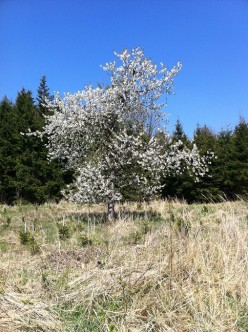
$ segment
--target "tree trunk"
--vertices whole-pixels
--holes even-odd
[[[115,206],[115,202],[113,201],[112,201],[108,203],[108,219],[110,220],[114,220],[115,218],[115,208],[114,210]]]
[[[108,219],[110,220],[114,220],[115,218],[115,208],[114,191],[114,182],[111,182],[110,187],[111,185],[111,193],[109,198],[108,207]]]

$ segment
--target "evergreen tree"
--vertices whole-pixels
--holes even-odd
[[[14,198],[16,193],[14,179],[15,181],[15,159],[12,157],[17,153],[15,150],[18,136],[15,125],[16,121],[13,110],[13,106],[11,102],[5,97],[0,104],[0,202],[10,203]]]
[[[184,145],[188,146],[190,143],[190,142],[187,136],[184,131],[183,126],[180,121],[179,118],[176,122],[175,129],[173,132],[172,137],[172,141],[175,142],[181,141]]]
[[[22,134],[30,130],[34,131],[43,129],[44,119],[39,109],[35,106],[31,91],[21,90],[18,94],[15,104],[13,106],[5,97],[0,104],[0,198],[1,202],[12,203],[18,200],[22,200],[34,203],[41,203],[50,199],[56,199],[60,197],[60,192],[65,183],[65,179],[69,177],[69,174],[63,174],[61,164],[56,161],[49,162],[47,159],[49,153],[39,137]]]
[[[192,189],[195,183],[194,179],[186,172],[182,172],[181,174],[177,175],[173,174],[169,177],[165,178],[163,183],[164,185],[162,192],[162,197],[182,199],[190,202],[195,198],[192,195]],[[176,142],[180,141],[184,144],[179,148],[183,149],[184,146],[192,148],[192,145],[190,141],[184,131],[182,123],[178,119],[175,126],[175,129],[172,134],[172,142]]]
[[[38,108],[41,114],[45,115],[50,114],[47,105],[47,100],[51,100],[52,98],[50,94],[49,89],[47,85],[47,80],[45,75],[43,75],[40,80],[40,82],[39,86],[37,90],[37,98]]]
[[[198,124],[194,134],[194,141],[198,148],[201,155],[203,155],[210,151],[214,152],[216,158],[212,160],[208,176],[202,177],[197,183],[193,182],[191,178],[183,174],[179,177],[171,177],[166,179],[163,193],[164,197],[168,197],[185,198],[188,202],[199,201],[221,201],[224,199],[237,199],[237,197],[247,197],[248,189],[248,123],[242,118],[233,131],[228,129],[220,131],[217,135],[206,125],[201,128]],[[183,129],[181,124],[177,122],[177,127],[172,135],[174,140],[184,137]]]
[[[194,134],[193,140],[197,146],[200,150],[202,154],[208,153],[206,152],[208,151],[214,151],[216,146],[216,134],[206,125],[205,125],[202,127],[201,128],[198,124]]]
[[[30,202],[41,203],[50,199],[56,199],[60,197],[60,192],[65,183],[64,182],[64,177],[65,175],[62,170],[62,166],[55,160],[51,162],[48,161],[48,152],[42,140],[39,137],[20,134],[20,150],[16,165],[16,179],[17,197]],[[42,130],[44,124],[44,120],[43,116],[39,110],[34,104],[31,92],[23,90],[18,94],[15,107],[18,120],[18,133],[25,133],[30,130],[34,131],[38,130]]]
[[[239,124],[235,127],[233,135],[234,157],[235,163],[233,166],[233,170],[236,175],[235,180],[233,184],[233,190],[236,195],[242,195],[240,196],[248,195],[248,124],[245,119],[241,118]]]
[[[24,133],[29,127],[31,131],[36,130],[40,128],[42,124],[42,120],[33,99],[31,91],[26,91],[24,88],[18,93],[14,107],[14,111],[15,111],[17,119],[17,128],[20,133]],[[21,137],[23,137],[23,141],[27,140],[27,143],[31,138],[29,139],[24,136]]]
[[[28,129],[35,131],[42,127],[42,119],[34,103],[31,91],[27,91],[23,88],[18,94],[14,109],[16,116],[16,129],[19,134],[19,140],[17,145],[18,153],[15,157],[16,165],[16,176],[15,180],[16,192],[16,199],[22,199],[26,201],[36,202],[41,200],[42,192],[42,184],[38,176],[42,171],[42,166],[40,163],[40,154],[43,148],[39,138],[21,134],[28,131]]]
[[[217,139],[216,154],[217,159],[215,163],[215,167],[213,173],[213,180],[218,188],[220,197],[225,197],[229,198],[233,197],[232,183],[231,179],[230,172],[232,168],[232,164],[236,161],[233,160],[234,153],[233,155],[233,134],[231,130],[228,129],[224,130],[224,129],[219,132]]]
[[[199,182],[194,185],[192,192],[192,196],[194,197],[194,201],[218,201],[221,193],[216,183],[216,157],[211,162],[211,166],[210,166],[208,175],[199,179]],[[205,155],[205,154],[210,152],[216,155],[217,143],[217,136],[206,124],[201,128],[198,124],[194,133],[194,137],[193,139],[199,150],[201,155]]]
[[[218,144],[216,153],[218,157],[216,164],[217,164],[216,171],[216,181],[220,189],[228,199],[235,199],[239,196],[247,195],[248,187],[248,126],[247,122],[242,118],[239,123],[235,128],[234,131],[228,130],[223,130],[219,133],[218,138]]]

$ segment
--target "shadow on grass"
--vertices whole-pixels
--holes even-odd
[[[105,212],[73,212],[67,214],[58,220],[65,218],[70,219],[71,221],[84,223],[86,224],[93,223],[98,224],[102,224],[108,222],[108,214]],[[163,222],[166,220],[160,215],[162,214],[152,211],[118,211],[116,214],[116,219],[127,220],[141,221],[142,220],[154,222]]]

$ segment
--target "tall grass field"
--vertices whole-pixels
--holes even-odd
[[[118,332],[164,331],[173,332],[237,332],[248,331],[248,203],[244,201],[189,205],[179,202],[156,201],[149,203],[137,203],[118,205],[117,210],[117,220],[107,221],[105,205],[75,205],[63,202],[59,204],[0,206],[0,332],[34,331],[39,332],[61,331]]]

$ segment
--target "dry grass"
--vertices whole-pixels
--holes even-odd
[[[198,205],[191,206],[177,202],[172,203],[157,201],[150,204],[131,204],[118,206],[118,221],[110,223],[105,221],[104,206],[80,206],[63,203],[57,205],[49,204],[39,207],[30,206],[0,207],[0,331],[92,331],[133,332],[137,331],[204,332],[229,332],[248,331],[248,204],[244,202]],[[20,231],[25,228],[33,238],[25,244],[20,244]]]

